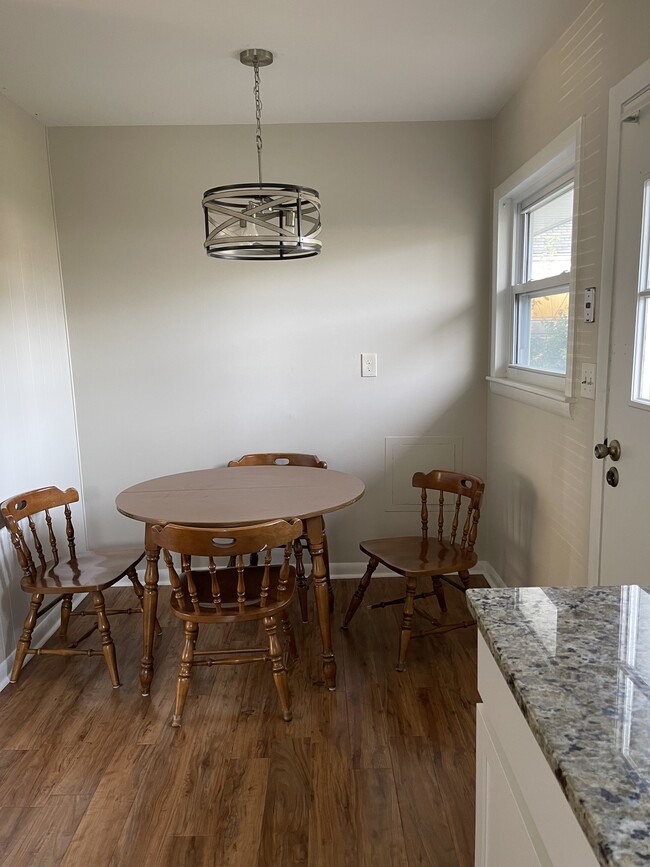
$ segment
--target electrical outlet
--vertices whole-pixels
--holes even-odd
[[[361,353],[361,373],[362,377],[377,377],[377,353]]]
[[[580,392],[581,396],[590,399],[595,399],[595,384],[596,368],[595,364],[584,363],[586,364],[582,364],[582,370]]]

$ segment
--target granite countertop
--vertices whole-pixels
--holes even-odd
[[[507,683],[566,796],[600,864],[621,866],[650,864],[650,588],[625,586],[613,588],[537,588],[479,589],[467,591],[469,607]]]

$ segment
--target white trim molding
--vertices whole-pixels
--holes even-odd
[[[582,118],[581,117],[495,189],[493,207],[493,258],[490,373],[486,378],[493,393],[513,399],[568,418],[572,418],[572,407],[575,402],[574,369],[574,353],[576,310],[576,296],[577,224],[579,212],[580,178],[580,160],[582,136]],[[574,174],[573,227],[571,248],[571,270],[567,280],[569,287],[569,307],[566,374],[556,377],[557,388],[542,371],[525,371],[512,365],[513,306],[512,291],[516,255],[515,244],[515,229],[518,204],[537,187],[570,171]]]
[[[567,418],[571,418],[571,411],[575,400],[556,390],[542,388],[503,377],[489,376],[485,378],[490,384],[491,393],[510,398],[516,397],[519,401]]]

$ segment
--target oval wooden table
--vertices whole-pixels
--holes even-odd
[[[153,648],[159,581],[158,563],[160,550],[152,539],[150,528],[157,524],[174,523],[184,525],[225,527],[262,522],[279,518],[301,518],[304,522],[312,564],[312,579],[323,648],[323,672],[326,685],[332,691],[336,686],[336,664],[332,646],[329,604],[323,550],[323,515],[344,508],[360,499],[364,492],[363,482],[354,476],[333,470],[288,466],[263,466],[208,469],[166,476],[146,481],[124,490],[116,497],[116,507],[123,515],[145,523],[145,545],[147,560],[145,576],[143,653],[140,676],[143,695],[148,695],[153,677]]]

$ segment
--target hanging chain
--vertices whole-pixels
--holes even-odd
[[[258,164],[258,176],[260,188],[262,185],[262,168],[261,161],[263,142],[262,143],[261,120],[262,104],[260,96],[260,85],[259,64],[254,62],[254,86],[253,90],[255,99],[256,113],[256,141]]]

